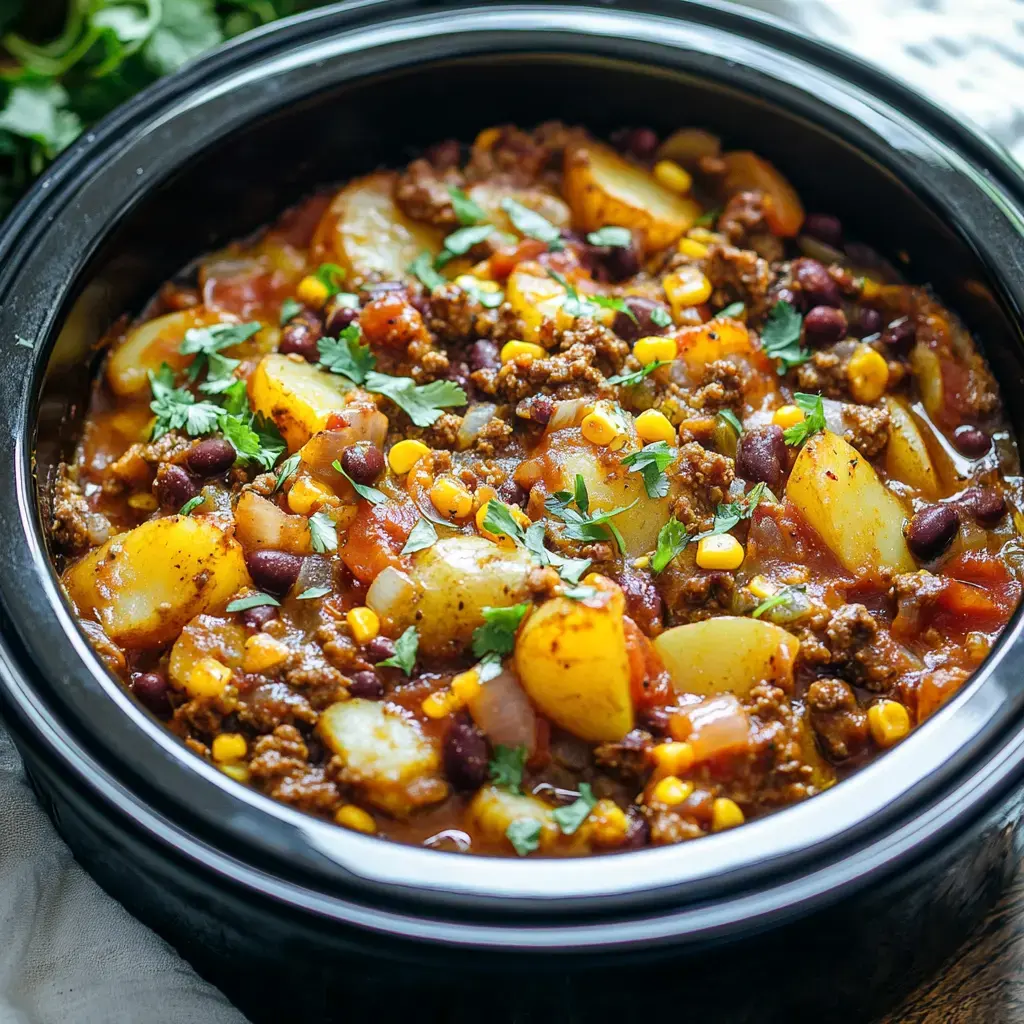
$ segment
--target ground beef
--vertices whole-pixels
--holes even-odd
[[[545,358],[522,362],[512,361],[505,363],[497,370],[483,369],[472,374],[472,381],[486,394],[491,395],[504,402],[514,403],[541,390],[560,400],[590,395],[605,382],[605,375],[593,364],[597,353],[591,345],[578,343],[567,350]]]
[[[447,284],[431,293],[427,322],[428,328],[442,344],[463,344],[475,339],[481,333],[477,326],[477,320],[482,310],[481,305],[466,291],[454,284]]]
[[[586,345],[593,349],[596,357],[612,374],[620,373],[631,350],[629,344],[603,325],[589,317],[580,317],[574,321],[572,326],[562,331],[557,338],[557,347],[562,351],[572,350],[578,345]]]
[[[220,731],[224,718],[234,710],[233,705],[226,702],[222,696],[196,698],[185,702],[174,710],[171,723],[173,729],[180,735],[187,735],[193,731],[203,736],[211,737]]]
[[[253,756],[249,764],[250,777],[255,781],[261,782],[268,795],[303,810],[315,813],[327,813],[340,802],[340,794],[336,784],[328,779],[323,768],[308,764],[309,749],[298,730],[292,725],[285,724],[276,727],[271,735],[259,737],[253,745]]]
[[[768,262],[777,262],[783,258],[783,247],[781,241],[772,233],[765,220],[766,197],[760,192],[747,191],[738,193],[730,198],[717,221],[717,230],[728,238],[733,245],[743,249],[753,250]]]
[[[810,720],[825,754],[833,762],[842,761],[861,752],[868,740],[868,721],[866,711],[860,707],[850,686],[841,680],[828,678],[816,680],[808,688],[806,697]]]
[[[477,453],[486,458],[490,458],[504,451],[513,440],[513,427],[505,420],[495,415],[474,440],[473,448]]]
[[[81,554],[91,547],[105,542],[111,531],[111,526],[106,517],[92,510],[67,465],[60,464],[57,481],[54,488],[52,537],[59,548],[67,554]]]
[[[705,449],[698,442],[691,442],[681,446],[679,450],[680,457],[673,471],[682,486],[684,493],[697,513],[706,516],[713,516],[719,504],[727,501],[729,488],[735,477],[733,460],[725,455]],[[677,513],[678,518],[685,518]]]
[[[796,368],[798,390],[807,393],[819,393],[832,398],[849,398],[849,381],[845,372],[853,347],[844,341],[837,346],[814,351],[808,361]]]
[[[832,663],[839,673],[850,680],[875,690],[882,688],[897,670],[891,649],[886,645],[879,643],[879,626],[864,604],[846,604],[834,613],[826,631],[832,655]]]
[[[534,183],[545,168],[554,151],[564,145],[564,139],[552,131],[544,142],[535,135],[525,132],[511,125],[496,128],[497,136],[487,145],[474,145],[470,160],[465,169],[467,179],[472,182],[488,179],[519,187],[524,187]]]
[[[600,744],[594,749],[594,758],[597,764],[621,777],[639,785],[649,772],[648,753],[653,744],[653,738],[650,733],[640,729],[634,729],[620,741]]]
[[[297,693],[281,682],[269,682],[258,685],[246,695],[238,710],[239,720],[261,734],[273,732],[278,726],[302,723],[308,726],[315,724],[317,715],[304,696]]]
[[[347,679],[344,674],[322,659],[320,649],[307,644],[301,649],[302,661],[300,665],[287,671],[284,678],[287,685],[303,692],[312,707],[319,711],[333,703],[347,698]]]
[[[433,424],[425,429],[423,436],[423,440],[431,449],[452,451],[459,445],[458,436],[464,418],[456,413],[446,412],[441,415]]]
[[[414,220],[425,222],[447,230],[453,230],[460,225],[452,205],[449,186],[460,186],[463,182],[462,176],[452,169],[440,172],[426,159],[415,159],[399,176],[395,185],[394,195],[396,203],[406,215]]]
[[[742,411],[744,404],[743,376],[736,364],[728,360],[717,360],[703,366],[700,385],[690,397],[689,402],[692,407],[708,415],[713,415],[723,409],[730,409],[738,413]]]
[[[888,443],[890,415],[887,408],[844,403],[842,409],[845,440],[869,459],[881,452]]]
[[[112,493],[120,493],[124,490],[138,490],[148,487],[161,465],[181,463],[193,444],[191,440],[176,431],[170,431],[154,441],[135,443],[118,459],[107,467],[103,488]]]
[[[677,812],[656,804],[652,806],[641,806],[641,812],[649,827],[651,845],[671,845],[684,841],[701,837],[705,834],[699,825]]]
[[[772,279],[772,273],[768,262],[749,249],[741,249],[734,246],[714,244],[710,248],[704,264],[704,271],[713,287],[711,301],[713,308],[720,308],[737,301],[744,303],[751,316],[759,316],[764,309]]]

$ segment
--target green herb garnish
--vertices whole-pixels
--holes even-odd
[[[589,513],[589,499],[585,481],[581,474],[576,474],[574,492],[560,491],[549,496],[545,502],[545,509],[565,523],[564,534],[569,538],[587,542],[602,541],[613,538],[621,553],[625,556],[625,542],[617,528],[611,521],[616,516],[632,508],[640,499],[636,499],[627,506],[601,511],[593,514]],[[577,509],[571,508],[574,503]]]
[[[750,518],[763,496],[766,489],[766,483],[760,482],[754,486],[746,497],[738,501],[727,503],[720,503],[717,508],[712,529],[694,537],[694,541],[729,532],[742,520]]]
[[[423,251],[410,265],[408,269],[430,292],[447,284],[447,280],[434,269],[433,261],[429,253]]]
[[[652,498],[663,498],[668,494],[669,484],[664,471],[676,457],[677,452],[664,441],[658,441],[646,445],[640,450],[624,457],[621,462],[633,471],[641,474],[647,495]]]
[[[723,211],[721,207],[716,207],[707,211],[697,218],[695,222],[695,226],[708,227],[713,227]]]
[[[634,386],[645,378],[655,370],[664,365],[668,365],[670,361],[664,360],[657,360],[646,364],[639,370],[624,374],[616,375],[607,379],[606,383],[626,386]]]
[[[759,618],[767,612],[777,607],[792,603],[796,594],[802,594],[806,592],[806,584],[799,584],[795,585],[786,585],[776,593],[763,600],[752,613],[753,618]]]
[[[419,636],[415,626],[409,626],[395,642],[395,654],[389,658],[377,663],[379,667],[396,667],[403,671],[407,676],[411,676],[415,664],[419,643]]]
[[[525,603],[505,607],[486,607],[482,609],[485,624],[473,630],[472,639],[472,652],[478,659],[490,655],[502,657],[512,653],[515,645],[516,633],[530,606]]]
[[[730,427],[735,432],[738,438],[743,432],[743,427],[741,422],[735,414],[730,409],[723,409],[716,414],[716,418]]]
[[[332,588],[329,586],[320,586],[318,587],[311,587],[304,590],[301,594],[297,595],[297,600],[313,600],[325,596],[331,592]]]
[[[355,384],[361,385],[365,382],[366,376],[376,365],[376,358],[371,352],[368,344],[362,341],[362,330],[356,322],[345,327],[340,333],[338,338],[322,337],[317,342],[321,366],[333,373],[345,376]]]
[[[505,833],[517,854],[522,857],[539,849],[543,825],[541,821],[531,818],[519,818],[512,821],[508,826]]]
[[[467,395],[460,385],[448,380],[439,380],[423,385],[417,385],[409,378],[392,376],[372,371],[367,373],[365,383],[367,390],[385,395],[405,412],[417,427],[429,427],[441,416],[444,408],[461,406],[467,404]]]
[[[547,244],[550,250],[556,251],[564,248],[560,229],[542,216],[524,205],[511,198],[506,198],[501,203],[502,210],[506,213],[516,230],[522,235],[536,239]]]
[[[284,326],[298,315],[303,309],[303,305],[293,298],[289,297],[284,300],[281,306],[279,318],[279,325]]]
[[[605,226],[597,230],[590,232],[587,236],[587,241],[596,246],[602,246],[626,248],[632,245],[632,232],[627,228],[616,226]]]
[[[334,263],[321,263],[313,275],[328,291],[327,299],[331,298],[340,292],[342,283],[347,275],[345,269]]]
[[[779,361],[779,370],[780,374],[807,361],[811,353],[800,345],[800,340],[803,318],[789,302],[782,300],[775,304],[761,332],[761,346],[766,355]]]
[[[205,496],[202,494],[197,494],[184,503],[180,509],[178,514],[184,516],[190,516],[193,511],[201,505],[205,503]]]
[[[519,746],[514,748],[498,744],[494,747],[493,756],[489,764],[489,777],[496,787],[504,789],[514,794],[521,794],[522,780],[528,753],[526,746]]]
[[[333,520],[325,511],[320,510],[308,519],[311,544],[314,552],[322,554],[335,551],[338,547],[338,539],[336,525]]]
[[[597,801],[589,784],[584,782],[580,784],[578,789],[579,797],[571,804],[552,810],[552,817],[564,835],[573,835],[587,818],[596,805]]]
[[[301,459],[300,453],[296,452],[281,463],[275,483],[274,492],[279,491],[287,480],[296,473]]]
[[[463,227],[445,237],[442,250],[435,259],[434,266],[440,268],[454,258],[465,254],[493,233],[495,229],[492,224],[482,224]]]
[[[410,554],[429,548],[439,539],[433,523],[424,518],[420,518],[411,531],[407,540],[400,553],[401,555]]]
[[[258,413],[252,414],[246,410],[236,415],[222,414],[219,424],[225,439],[229,441],[236,450],[239,460],[244,463],[254,463],[267,471],[271,470],[288,447],[275,424]]]
[[[448,191],[451,198],[452,207],[456,217],[462,225],[472,225],[487,220],[487,213],[461,189],[455,186],[449,186]]]
[[[222,410],[211,402],[203,401],[197,402],[193,394],[185,388],[174,388],[174,373],[168,364],[164,363],[156,375],[150,370],[148,374],[153,397],[150,407],[156,418],[151,436],[155,440],[172,430],[185,430],[188,435],[197,436],[211,432],[216,429]]]
[[[649,317],[652,323],[659,327],[663,328],[672,326],[673,322],[672,318],[669,312],[661,306],[657,306],[650,312]]]
[[[744,302],[738,301],[726,306],[717,313],[715,317],[724,318],[737,318],[743,315],[746,308]]]
[[[188,329],[179,347],[180,354],[195,356],[186,371],[186,375],[191,382],[196,382],[205,370],[207,374],[207,380],[199,389],[209,393],[219,393],[234,382],[233,370],[239,365],[239,361],[222,355],[221,350],[241,343],[259,332],[262,326],[258,321],[242,324],[218,324]]]
[[[379,490],[369,485],[360,484],[355,481],[343,467],[340,461],[336,459],[332,463],[332,468],[345,478],[353,488],[358,496],[370,502],[375,505],[384,503],[388,500],[386,495]]]
[[[659,531],[657,541],[656,550],[651,560],[652,571],[656,574],[661,572],[669,565],[672,560],[684,550],[690,539],[686,527],[677,519],[671,517]]]
[[[805,414],[804,420],[787,428],[783,432],[785,443],[789,446],[799,446],[813,434],[825,430],[827,426],[825,416],[822,396],[802,393],[795,393],[794,402]]]
[[[264,606],[279,607],[280,603],[276,598],[264,593],[255,593],[232,601],[227,605],[225,610],[230,613],[244,611],[252,608]]]

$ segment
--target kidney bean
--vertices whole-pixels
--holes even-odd
[[[253,581],[259,589],[276,596],[280,596],[288,592],[295,583],[302,566],[303,559],[297,555],[277,550],[257,550],[246,555],[246,564]]]
[[[841,304],[840,290],[826,268],[821,262],[808,258],[801,258],[794,262],[794,278],[808,303],[813,306],[829,306],[838,308]]]
[[[380,474],[384,468],[384,459],[380,449],[370,442],[359,442],[345,449],[341,461],[343,467],[350,477],[357,483],[365,485],[371,484]]]
[[[611,135],[613,144],[623,151],[641,161],[647,161],[653,158],[658,146],[658,135],[651,128],[620,129]]]
[[[516,408],[516,416],[540,425],[546,425],[551,418],[554,403],[550,396],[541,394],[526,398],[519,402]]]
[[[276,618],[278,613],[275,607],[267,605],[262,605],[246,609],[242,614],[242,620],[245,627],[254,631],[260,630],[262,626]]]
[[[781,287],[774,292],[771,297],[774,303],[785,302],[792,306],[798,310],[802,309],[804,305],[803,295],[791,288],[787,287]]]
[[[961,497],[961,505],[974,516],[978,523],[984,526],[993,526],[1005,515],[1007,508],[1004,496],[994,489],[977,487],[968,489]]]
[[[200,477],[212,477],[224,474],[235,462],[237,454],[233,446],[226,439],[210,438],[200,442],[191,449],[186,457],[186,463],[190,471]]]
[[[354,673],[349,681],[348,688],[350,696],[358,698],[378,699],[384,695],[384,687],[382,682],[373,670],[363,670]]]
[[[843,231],[841,221],[833,215],[825,213],[812,213],[807,215],[802,228],[804,234],[817,239],[833,248],[840,249],[843,244]]]
[[[492,341],[482,339],[473,343],[468,350],[468,362],[472,371],[477,371],[485,369],[497,369],[501,366],[498,346]]]
[[[375,664],[380,661],[390,658],[395,654],[395,646],[393,641],[388,638],[378,635],[362,647],[361,652],[363,657],[371,663]]]
[[[633,244],[626,246],[591,247],[599,267],[610,282],[619,282],[636,275],[640,269],[640,257]]]
[[[325,323],[325,333],[329,336],[335,338],[359,316],[359,307],[350,305],[351,299],[347,298],[343,299],[339,296],[335,296],[329,299],[324,311]]]
[[[476,394],[476,390],[470,378],[470,368],[467,362],[461,361],[455,361],[450,363],[449,368],[445,375],[445,379],[449,380],[459,385],[466,393],[471,402]]]
[[[650,831],[647,821],[635,810],[631,808],[627,816],[627,828],[626,835],[623,845],[624,849],[641,849],[649,843]]]
[[[169,688],[166,678],[159,672],[148,672],[137,675],[131,682],[131,691],[142,704],[156,714],[166,713],[171,709],[168,697]]]
[[[668,308],[658,301],[636,296],[625,297],[625,304],[635,317],[635,321],[624,313],[618,312],[613,320],[612,329],[621,339],[632,342],[642,337],[664,334],[666,328],[655,324],[650,317],[658,308],[668,315]]]
[[[899,351],[905,352],[912,346],[916,339],[916,325],[907,318],[901,318],[890,323],[882,333],[881,339],[883,343],[890,346]]]
[[[825,344],[839,341],[846,337],[848,325],[847,318],[844,312],[840,309],[828,306],[816,306],[807,313],[804,319],[804,327],[808,340],[821,344]]]
[[[487,781],[489,762],[489,744],[484,734],[466,716],[460,716],[450,726],[445,736],[443,748],[443,763],[446,776],[455,788],[465,790],[477,789]]]
[[[162,506],[176,512],[187,502],[199,493],[198,488],[192,478],[184,468],[175,464],[165,464],[159,469],[156,479],[156,494]]]
[[[512,477],[508,477],[497,489],[498,498],[503,502],[510,505],[517,505],[521,508],[525,508],[529,497],[528,492],[517,483]]]
[[[953,436],[954,444],[961,453],[971,459],[979,459],[988,453],[991,447],[991,439],[985,431],[975,426],[965,424],[956,428]]]
[[[322,328],[318,317],[310,311],[304,309],[283,327],[278,350],[281,354],[297,354],[309,362],[317,362],[319,358],[317,343],[322,334]]]
[[[634,569],[627,564],[621,573],[616,576],[616,581],[622,589],[625,598],[626,612],[646,634],[657,633],[661,630],[663,608],[661,595],[649,574]]]
[[[883,324],[881,312],[871,307],[861,307],[859,310],[852,326],[852,332],[855,336],[863,338],[879,333],[882,329]]]
[[[756,427],[744,432],[738,440],[735,467],[737,475],[751,482],[763,482],[774,489],[781,484],[785,467],[788,460],[783,430],[774,423],[761,427]]]
[[[906,540],[912,554],[920,561],[931,561],[943,553],[956,537],[960,523],[960,517],[956,508],[949,504],[936,504],[928,507],[915,514],[911,520],[906,533]]]

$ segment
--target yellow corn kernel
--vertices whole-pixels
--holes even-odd
[[[485,485],[477,490],[476,497],[479,501],[482,490],[488,494],[475,513],[475,523],[482,536],[502,546],[515,547],[515,542],[506,535],[493,533],[485,528],[484,523],[487,516],[487,510],[489,502],[498,496],[494,489]],[[529,516],[516,506],[509,506],[512,517],[517,523],[525,529],[532,525],[532,521]]]
[[[377,828],[373,816],[363,809],[353,804],[345,804],[335,812],[335,822],[340,826],[369,835],[376,834]]]
[[[253,635],[245,641],[243,657],[243,670],[252,673],[262,673],[273,669],[280,665],[290,657],[291,651],[285,644],[268,634],[260,632]]]
[[[287,497],[289,507],[292,512],[302,515],[311,515],[335,496],[327,487],[310,477],[303,476],[298,478],[292,485]]]
[[[233,763],[219,765],[220,770],[226,775],[238,782],[243,783],[248,783],[250,776],[250,771],[246,764]]]
[[[693,227],[686,233],[686,237],[695,241],[708,245],[722,241],[723,237],[706,227],[697,225]]]
[[[698,544],[696,556],[696,562],[699,567],[705,569],[734,570],[742,564],[745,554],[743,547],[731,534],[720,534],[701,539]]]
[[[667,189],[682,194],[690,191],[693,183],[692,176],[682,167],[673,161],[665,159],[659,161],[654,165],[653,174],[656,180]]]
[[[611,799],[601,799],[595,805],[586,821],[586,833],[591,840],[599,845],[610,846],[619,845],[627,836],[629,824],[627,814]]]
[[[803,422],[805,418],[805,414],[798,406],[791,404],[780,406],[773,414],[772,419],[772,423],[784,430]]]
[[[212,657],[204,657],[197,662],[190,671],[185,687],[187,693],[191,698],[215,697],[223,694],[231,679],[232,675],[231,669]]]
[[[240,761],[245,757],[248,748],[245,738],[239,733],[224,733],[216,736],[212,742],[211,751],[214,760],[220,763],[227,763]]]
[[[452,693],[462,707],[468,704],[478,695],[482,687],[478,672],[474,669],[470,669],[453,677],[450,685]]]
[[[745,822],[745,817],[739,806],[731,799],[722,797],[714,800],[712,810],[712,830],[716,832],[732,828],[741,825]]]
[[[667,337],[650,336],[639,339],[633,346],[633,353],[640,362],[645,365],[657,361],[670,361],[676,358],[678,351],[678,346],[675,339]]]
[[[648,568],[651,560],[650,556],[644,555],[633,560],[632,565],[635,568],[643,570]]]
[[[418,440],[409,439],[400,441],[391,448],[388,454],[388,462],[391,469],[396,475],[403,475],[409,472],[418,461],[430,453],[431,449],[425,444]]]
[[[436,479],[430,488],[430,498],[438,512],[446,518],[462,519],[470,515],[473,509],[473,494],[464,486],[450,477],[442,476]]]
[[[651,791],[651,802],[655,802],[670,806],[676,806],[684,802],[692,793],[694,789],[693,783],[684,781],[673,775],[669,775],[657,782]]]
[[[686,742],[671,741],[659,744],[650,749],[651,756],[655,763],[657,775],[678,776],[685,773],[692,767],[694,760],[694,754],[692,746]]]
[[[586,439],[602,447],[610,447],[613,451],[621,448],[625,443],[629,434],[629,426],[620,408],[614,403],[607,401],[600,401],[586,414],[581,423],[581,432]]]
[[[885,699],[871,705],[868,710],[868,723],[873,738],[880,747],[889,747],[906,737],[910,730],[910,718],[906,707],[899,702]]]
[[[774,585],[762,575],[757,575],[749,581],[748,588],[754,596],[761,600],[763,600],[773,595],[776,591]]]
[[[139,511],[151,512],[156,510],[159,504],[155,496],[149,492],[142,492],[130,495],[127,502],[130,507]]]
[[[885,358],[869,345],[859,344],[854,352],[847,366],[847,376],[852,396],[859,402],[874,402],[884,394],[889,378],[889,370]]]
[[[296,290],[296,295],[301,302],[315,309],[321,309],[329,298],[330,292],[326,284],[313,275],[307,275],[300,280]]]
[[[704,244],[691,238],[683,237],[678,244],[677,250],[680,254],[685,255],[694,259],[703,259],[708,255],[709,251],[708,247]]]
[[[380,633],[380,618],[371,608],[361,606],[350,609],[346,615],[346,621],[355,640],[360,644],[364,644],[375,638]]]
[[[454,280],[455,284],[465,290],[474,290],[485,293],[497,293],[502,289],[496,281],[483,279],[472,274],[460,274]]]
[[[502,363],[525,358],[532,360],[543,358],[546,354],[545,348],[535,343],[518,340],[514,340],[505,343],[500,352],[500,358]]]
[[[452,694],[444,690],[440,690],[431,694],[422,701],[421,709],[428,718],[435,719],[444,718],[454,711],[459,710],[459,702],[452,700]]]
[[[695,266],[684,266],[663,278],[663,287],[671,305],[674,315],[679,316],[684,310],[708,301],[712,293],[712,285],[706,276]]]
[[[637,417],[635,425],[638,436],[646,443],[663,441],[670,445],[675,443],[677,438],[675,429],[670,422],[661,412],[649,408]]]
[[[873,279],[865,276],[862,280],[861,297],[866,300],[870,300],[879,296],[882,290],[880,283]]]

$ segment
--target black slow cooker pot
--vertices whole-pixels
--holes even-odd
[[[504,121],[531,123],[555,117],[605,131],[624,124],[703,125],[779,164],[812,207],[837,212],[852,233],[904,263],[911,280],[930,281],[975,329],[995,369],[1014,425],[1024,417],[1024,342],[1019,327],[1024,295],[1024,186],[1019,171],[992,145],[883,74],[772,22],[728,6],[654,0],[610,6],[536,4],[460,6],[362,0],[292,19],[221,49],[143,94],[77,142],[25,198],[0,235],[0,395],[4,432],[0,463],[0,598],[5,616],[0,661],[2,707],[42,800],[74,853],[100,883],[222,987],[255,1021],[337,1021],[359,1012],[477,1018],[632,1017],[670,1009],[714,1020],[866,1019],[935,967],[995,900],[1017,859],[1024,752],[1021,615],[1016,615],[984,667],[956,699],[897,749],[822,796],[732,832],[675,847],[569,861],[477,858],[383,843],[313,819],[240,786],[188,752],[109,678],[72,618],[50,563],[44,530],[55,466],[71,449],[85,404],[97,340],[119,312],[138,309],[158,284],[197,253],[249,232],[311,188],[405,158],[416,147]]]

